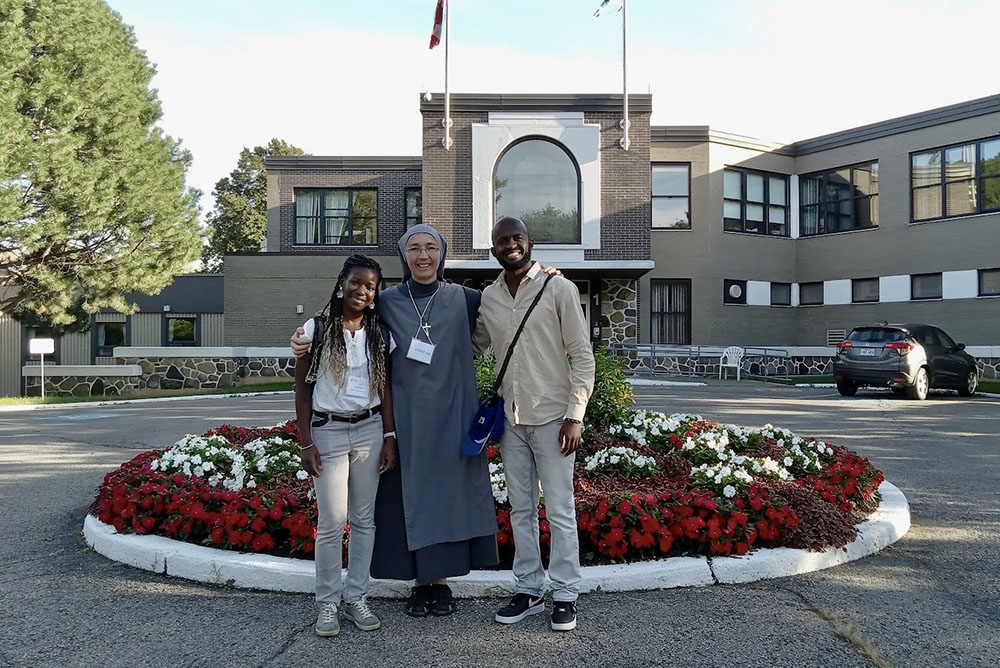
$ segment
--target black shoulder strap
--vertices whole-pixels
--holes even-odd
[[[546,286],[555,276],[555,274],[549,274],[545,280],[541,288],[527,310],[510,344],[506,355],[493,387],[493,392],[495,395],[498,391],[506,371],[515,346],[522,332],[526,322],[531,313],[540,300]]]

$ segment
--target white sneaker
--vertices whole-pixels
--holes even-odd
[[[346,603],[343,611],[345,617],[353,622],[359,630],[366,631],[373,631],[379,629],[381,625],[379,618],[372,612],[365,598],[362,598],[353,603]]]
[[[320,608],[315,627],[316,634],[323,637],[328,637],[337,636],[340,631],[338,608],[336,604],[323,604]]]

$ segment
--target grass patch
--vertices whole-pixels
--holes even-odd
[[[1000,379],[983,379],[981,378],[979,382],[978,391],[989,393],[1000,393]]]
[[[0,406],[10,406],[44,404],[59,404],[81,402],[91,402],[129,400],[150,398],[250,393],[281,391],[293,390],[294,384],[292,380],[276,382],[252,383],[225,388],[173,390],[163,390],[141,389],[131,395],[121,396],[93,396],[81,397],[47,396],[44,401],[39,397],[0,397]]]

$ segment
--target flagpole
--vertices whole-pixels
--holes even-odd
[[[627,27],[627,0],[622,0],[622,65],[623,95],[623,118],[621,124],[623,131],[623,136],[620,142],[620,146],[627,152],[630,146],[629,133],[629,119],[627,89],[626,61]]]
[[[444,118],[442,122],[444,127],[444,137],[441,142],[446,150],[450,150],[451,145],[450,128],[451,123],[450,114],[450,96],[448,82],[448,64],[449,60],[448,56],[450,33],[450,3],[446,0],[444,2],[444,58],[445,62],[444,79]]]

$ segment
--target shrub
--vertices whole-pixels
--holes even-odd
[[[622,362],[610,355],[606,349],[600,347],[595,353],[596,368],[594,390],[589,402],[584,421],[585,430],[589,432],[606,431],[610,426],[624,424],[630,417],[634,404],[631,384],[627,380]]]

